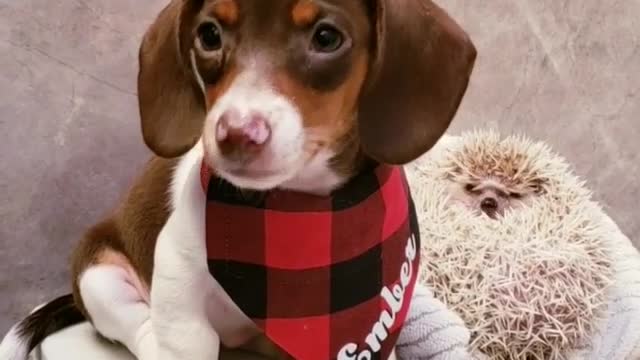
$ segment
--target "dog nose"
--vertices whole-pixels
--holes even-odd
[[[495,213],[498,209],[498,203],[496,199],[492,197],[487,197],[482,200],[480,204],[482,211],[489,215],[495,214]]]
[[[246,115],[242,115],[239,111],[232,109],[224,112],[220,117],[216,129],[216,140],[222,154],[226,156],[233,155],[245,155],[254,154],[260,151],[269,142],[271,135],[271,129],[265,116],[256,112],[252,112]]]

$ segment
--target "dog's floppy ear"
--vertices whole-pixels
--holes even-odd
[[[445,11],[429,0],[371,0],[376,32],[375,55],[367,82],[361,94],[358,125],[363,149],[370,156],[381,163],[400,164],[412,161],[430,149],[445,132],[454,116],[466,91],[476,56],[476,49],[464,30],[447,15]]]
[[[139,56],[138,95],[142,130],[144,141],[153,152],[162,157],[174,157],[185,153],[196,143],[200,136],[206,112],[204,96],[193,73],[190,55],[193,38],[191,27],[203,0],[196,1],[188,0],[173,0],[162,11],[147,31],[141,44]]]

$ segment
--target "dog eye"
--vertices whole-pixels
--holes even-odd
[[[312,41],[312,47],[314,51],[327,53],[334,52],[340,48],[343,44],[344,38],[341,32],[331,25],[323,24],[318,27],[315,31]]]
[[[216,51],[222,49],[222,43],[221,32],[217,25],[213,23],[209,22],[201,25],[198,29],[198,35],[203,50],[208,51]]]

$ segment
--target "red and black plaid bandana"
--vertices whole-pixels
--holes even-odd
[[[420,241],[415,211],[403,170],[399,167],[382,166],[366,171],[330,196],[320,197],[296,192],[275,190],[257,195],[243,193],[221,179],[209,176],[209,171],[203,165],[202,180],[207,193],[206,223],[208,262],[211,273],[240,308],[263,329],[266,335],[296,359],[307,360],[388,359],[405,320],[418,273]]]

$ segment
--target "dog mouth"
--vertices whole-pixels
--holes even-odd
[[[271,190],[278,187],[290,177],[289,173],[285,171],[280,171],[276,169],[262,169],[249,166],[233,166],[229,167],[223,166],[218,166],[216,170],[219,176],[239,188],[248,190],[263,191]]]
[[[298,150],[291,149],[286,152],[268,151],[272,149],[267,149],[256,157],[249,159],[231,159],[222,155],[215,149],[207,154],[210,156],[205,156],[209,165],[219,177],[227,181],[236,187],[241,189],[257,191],[269,191],[284,186],[290,181],[298,176],[307,163],[314,158],[318,151],[309,151],[305,148]]]
[[[239,178],[254,179],[266,179],[281,176],[283,173],[271,170],[252,169],[248,167],[239,168],[223,170],[223,172],[233,177]]]

